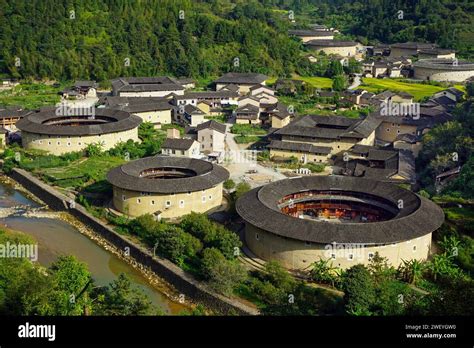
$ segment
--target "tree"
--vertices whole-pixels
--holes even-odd
[[[204,214],[199,214],[194,212],[183,217],[180,226],[183,230],[191,234],[201,240],[205,247],[210,248],[216,248],[228,259],[232,259],[238,255],[238,251],[242,244],[237,234],[214,222],[209,220],[209,218]]]
[[[91,276],[86,266],[70,256],[62,256],[48,269],[44,269],[40,266],[34,265],[27,259],[10,260],[5,263],[0,262],[1,270],[0,276],[4,282],[0,281],[0,313],[11,315],[82,315],[91,309],[91,302],[87,295],[83,296],[84,291],[88,290],[91,280]]]
[[[91,143],[87,145],[85,149],[85,153],[87,157],[97,157],[101,155],[103,150],[103,144],[98,142],[99,143]]]
[[[346,312],[353,315],[368,315],[372,314],[372,306],[375,301],[375,290],[373,281],[369,270],[363,265],[359,264],[352,267],[347,270],[344,275],[342,285],[344,293],[344,300]]]
[[[344,70],[342,65],[339,60],[332,60],[330,64],[327,72],[327,76],[331,78],[333,78],[337,76],[340,76],[344,74]]]
[[[91,274],[88,270],[87,265],[79,261],[73,256],[61,256],[51,265],[50,270],[54,284],[57,289],[55,299],[56,304],[58,308],[62,308],[61,312],[65,315],[80,315],[90,310],[91,306],[90,300],[87,293],[90,289],[92,282]]]
[[[474,180],[471,179],[474,177],[474,156],[471,155],[468,161],[462,166],[460,174],[445,187],[442,192],[444,194],[448,194],[453,196],[462,197],[466,199],[474,199]]]
[[[348,60],[348,64],[344,68],[345,73],[350,74],[356,73],[360,73],[362,70],[362,63],[357,61],[355,58],[351,58]]]
[[[235,183],[232,179],[227,179],[228,180],[224,181],[224,184],[223,185],[225,189],[230,190],[234,188],[236,184]]]
[[[332,266],[332,262],[328,259],[320,259],[320,260],[312,264],[311,275],[312,280],[318,282],[326,284],[330,284],[334,286],[337,280],[336,268]]]
[[[204,279],[206,279],[212,289],[225,295],[230,295],[235,287],[239,284],[244,281],[246,277],[246,273],[240,264],[237,262],[227,260],[217,248],[206,248],[203,252],[203,256],[201,262],[201,274]]]
[[[428,315],[465,315],[472,316],[474,313],[474,282],[470,279],[452,279],[448,278],[443,280],[440,287],[440,294],[433,294],[429,295],[431,302]]]
[[[448,235],[450,236],[445,235],[442,240],[439,244],[443,250],[444,252],[453,257],[457,257],[459,253],[459,249],[461,245],[461,241],[458,239],[456,235]]]
[[[132,315],[155,314],[160,313],[151,303],[144,293],[133,288],[129,279],[123,274],[106,287],[95,287],[87,266],[72,256],[60,256],[49,268],[45,268],[25,258],[0,258],[0,315],[86,315],[90,314],[105,315]],[[30,244],[34,242],[31,238],[15,232],[7,233],[0,229],[0,243],[23,244]]]
[[[472,98],[473,96],[474,98],[474,82],[469,82],[471,83],[467,83],[466,86],[467,95]]]
[[[134,219],[128,223],[128,227],[131,232],[136,235],[150,246],[157,253],[177,264],[182,265],[186,259],[192,258],[201,250],[203,246],[200,240],[183,230],[180,226],[158,221],[150,214],[145,214]]]
[[[346,88],[346,80],[344,76],[342,75],[337,75],[332,78],[332,89],[335,91],[344,91]]]
[[[426,269],[426,265],[422,262],[415,259],[411,260],[402,260],[403,264],[399,266],[398,271],[403,281],[407,282],[411,284],[414,284],[422,278],[424,270]]]
[[[395,277],[396,271],[394,268],[389,265],[389,261],[386,257],[382,257],[377,251],[373,257],[370,261],[368,267],[367,267],[373,278],[375,282],[379,285],[386,281]]]
[[[251,187],[248,183],[244,182],[239,182],[241,183],[237,184],[234,196],[235,201],[236,201],[247,192],[250,191]]]
[[[265,263],[265,274],[264,279],[284,290],[285,292],[289,293],[296,285],[296,281],[282,265],[277,261],[269,261]]]
[[[109,286],[96,289],[93,295],[97,300],[95,315],[118,315],[125,316],[142,315],[161,314],[156,307],[153,306],[151,302],[142,291],[133,288],[130,279],[123,273],[119,275],[118,279],[112,282]]]
[[[430,272],[431,276],[434,281],[437,281],[439,277],[458,278],[462,275],[460,269],[452,262],[450,257],[445,253],[441,254],[438,254],[434,256],[432,260],[428,262],[427,267]]]

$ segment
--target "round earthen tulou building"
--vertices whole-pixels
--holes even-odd
[[[145,158],[130,162],[111,170],[107,175],[107,179],[113,186],[113,205],[118,211],[131,216],[138,216],[149,213],[154,215],[158,218],[177,218],[192,212],[204,213],[221,205],[223,197],[223,182],[229,178],[229,172],[220,166],[203,160],[184,157],[176,157],[158,156]]]
[[[44,111],[31,114],[18,121],[16,125],[21,131],[22,146],[27,149],[43,150],[55,155],[60,155],[69,152],[84,150],[90,143],[102,144],[102,150],[108,150],[120,142],[125,142],[129,140],[138,141],[138,128],[141,122],[141,118],[124,111],[104,108],[93,108],[86,110],[67,110],[62,114],[60,109]]]
[[[426,259],[430,253],[432,232],[438,229],[444,221],[444,215],[441,209],[431,201],[393,184],[360,178],[336,176],[311,176],[282,180],[251,190],[238,200],[236,206],[237,212],[246,223],[245,236],[246,244],[253,254],[264,260],[276,260],[289,269],[310,269],[311,264],[322,259],[330,259],[334,267],[348,268],[358,263],[367,264],[376,252],[387,258],[395,268],[405,260],[415,259],[422,260]]]

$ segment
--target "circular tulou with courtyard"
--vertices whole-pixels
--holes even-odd
[[[176,218],[194,212],[206,212],[221,205],[222,199],[223,182],[229,178],[229,172],[221,166],[203,160],[181,157],[156,156],[141,159],[124,164],[111,170],[107,175],[107,180],[113,185],[113,206],[120,212],[132,216],[137,216],[148,213],[154,215],[158,218]]]
[[[141,122],[141,118],[124,111],[104,108],[76,109],[68,109],[64,110],[60,108],[30,114],[17,122],[17,127],[22,131],[22,145],[27,149],[43,150],[55,155],[84,150],[88,144],[100,144],[105,151],[121,142],[125,142],[129,140],[138,141],[138,127]]]
[[[430,201],[409,191],[392,184],[362,178],[327,176],[328,177],[314,176],[282,180],[250,191],[238,200],[236,210],[245,222],[245,241],[251,253],[264,260],[277,260],[290,269],[304,269],[320,259],[331,259],[334,266],[347,268],[357,263],[368,263],[377,252],[395,266],[407,259],[427,259],[431,246],[431,233],[441,226],[444,220],[444,215],[441,209]]]

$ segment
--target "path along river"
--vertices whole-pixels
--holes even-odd
[[[86,236],[80,233],[78,229],[67,222],[54,217],[55,213],[46,209],[41,209],[40,205],[15,188],[10,184],[0,181],[0,226],[25,233],[33,237],[38,244],[38,262],[44,266],[49,266],[60,255],[73,255],[81,261],[87,264],[93,278],[97,285],[102,286],[111,282],[121,273],[126,273],[130,278],[134,286],[144,291],[153,303],[169,314],[177,314],[186,308],[178,302],[173,302],[157,287],[152,286],[140,272],[112,253],[104,249]]]

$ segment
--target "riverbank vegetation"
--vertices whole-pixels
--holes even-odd
[[[168,259],[205,282],[214,290],[227,295],[231,293],[236,284],[240,282],[245,276],[245,271],[237,260],[240,252],[241,243],[237,235],[223,226],[211,221],[203,214],[192,213],[183,217],[179,223],[174,223],[163,221],[158,221],[151,215],[147,214],[131,220],[127,219],[120,221],[120,230],[124,233],[136,237],[157,254]]]
[[[0,257],[0,315],[66,315],[70,316],[89,315],[164,315],[162,311],[153,305],[143,292],[132,287],[131,283],[127,276],[122,274],[107,286],[101,287],[96,286],[86,265],[72,256],[60,256],[50,267],[46,268],[32,262],[27,257]],[[13,246],[20,245],[34,245],[35,241],[28,236],[21,233],[0,229],[0,244]]]

